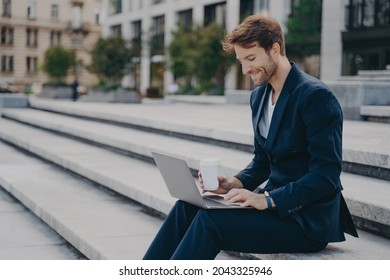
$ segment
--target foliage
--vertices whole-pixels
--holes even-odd
[[[116,37],[112,37],[104,39],[99,39],[95,45],[91,53],[92,59],[92,63],[89,68],[92,71],[98,75],[99,79],[104,81],[108,83],[119,83],[125,72],[126,67],[131,59],[131,53],[125,42],[122,38]]]
[[[47,73],[51,79],[55,80],[55,82],[59,82],[66,77],[70,68],[75,65],[75,55],[73,51],[65,48],[61,46],[55,46],[48,49],[44,54],[43,71]]]
[[[186,82],[186,86],[188,87],[195,72],[198,55],[197,50],[198,49],[193,47],[196,46],[197,42],[198,30],[189,31],[185,29],[183,25],[179,25],[177,31],[172,32],[172,40],[168,47],[169,59],[168,66],[175,76],[177,78],[184,78]]]
[[[197,59],[196,64],[195,73],[200,83],[207,83],[215,79],[214,84],[223,85],[223,82],[218,80],[223,78],[229,66],[234,63],[235,59],[232,55],[228,55],[221,47],[221,40],[223,39],[225,32],[223,28],[217,24],[213,23],[201,29],[201,33],[197,44],[197,49],[199,50]]]
[[[286,43],[287,53],[295,55],[302,56],[320,53],[321,29],[322,7],[322,0],[299,0],[292,8],[292,16],[290,16],[287,22],[287,27],[288,31],[286,35]]]
[[[184,87],[192,89],[191,82],[195,79],[198,83],[197,91],[206,92],[215,88],[223,87],[225,74],[228,68],[235,60],[233,56],[224,52],[221,46],[221,42],[225,32],[223,28],[216,24],[211,24],[205,27],[201,26],[195,26],[190,30],[186,30],[183,26],[179,26],[178,30],[172,33],[172,42],[168,45],[169,61],[168,66],[177,79],[182,78],[186,81]]]
[[[103,80],[101,80],[92,88],[104,91],[114,91],[121,87],[120,86],[118,83],[113,83],[107,82]]]
[[[49,87],[67,87],[68,85],[68,84],[62,81],[54,81],[50,82],[44,83],[44,86]]]

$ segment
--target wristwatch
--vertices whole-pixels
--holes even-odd
[[[267,191],[264,192],[264,193],[266,200],[267,204],[267,208],[269,209],[273,209],[272,204],[272,199]]]

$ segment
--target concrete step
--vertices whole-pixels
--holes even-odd
[[[1,93],[0,96],[0,110],[3,108],[25,108],[29,107],[29,100],[27,95],[26,94],[18,93],[5,94]]]
[[[0,187],[0,221],[1,225],[0,234],[0,260],[77,260],[86,258],[76,250],[53,230],[33,214],[6,191]],[[0,149],[4,157],[3,151],[0,142]]]
[[[376,106],[372,105],[371,106],[365,105],[367,106],[361,106],[360,108],[360,112],[362,117],[365,121],[369,121],[386,123],[390,123],[390,106],[384,106],[386,105],[381,106],[377,105]]]
[[[76,176],[68,174],[59,168],[17,151],[1,143],[0,148],[2,156],[1,158],[0,185],[15,197],[89,259],[140,259],[161,224],[161,219],[145,214],[143,208],[128,199],[107,191],[95,184]]]
[[[390,70],[388,69],[384,69],[386,70],[359,70],[358,72],[358,76],[363,77],[387,77],[390,81]]]
[[[28,109],[26,110],[15,110],[3,112],[8,117],[30,125],[74,138],[119,152],[126,155],[152,162],[151,151],[158,151],[171,154],[185,159],[195,174],[199,167],[199,162],[202,158],[211,157],[221,158],[221,173],[227,176],[233,176],[249,162],[253,156],[249,153],[205,144],[137,130],[86,120],[81,120],[57,114]],[[388,181],[381,180],[350,174],[344,172],[342,175],[347,201],[359,227],[368,230],[390,237],[390,209],[385,198],[390,196],[390,189]],[[370,194],[366,194],[367,185],[370,185]],[[3,135],[7,135],[6,131]]]
[[[249,106],[235,105],[210,105],[204,106],[185,104],[88,104],[30,98],[30,103],[33,108],[60,113],[76,117],[90,119],[108,123],[186,139],[191,139],[196,141],[236,150],[253,152],[253,134],[251,124],[251,118]],[[344,121],[343,147],[344,171],[381,179],[390,180],[390,145],[388,140],[390,136],[390,128],[386,124],[370,123],[358,121]],[[7,116],[10,110],[4,110]]]
[[[174,201],[169,195],[156,167],[152,165],[115,153],[62,137],[14,122],[6,120],[0,120],[1,138],[43,158],[116,191],[162,213],[167,213],[171,207]],[[347,242],[329,245],[329,249],[317,254],[303,255],[298,254],[276,255],[270,255],[266,257],[276,259],[283,258],[294,259],[298,258],[315,259],[331,258],[336,259],[367,259],[388,258],[390,253],[390,240],[370,234],[363,233],[356,245],[355,238],[349,238]],[[375,193],[375,186],[372,187],[373,193]]]
[[[2,202],[0,212],[0,217],[3,226],[0,235],[2,241],[0,245],[0,259],[85,259],[84,255],[90,259],[141,259],[146,250],[162,223],[161,217],[151,215],[144,207],[133,201],[108,189],[74,174],[67,173],[62,169],[26,154],[12,147],[0,142],[0,152],[2,156],[0,160],[0,185],[30,209],[34,214],[29,213],[29,217],[25,217],[26,208],[16,203],[16,199],[0,188],[0,198]],[[229,255],[224,252],[218,255],[217,259],[237,259],[237,257]],[[11,206],[15,208],[14,213],[10,211]],[[78,251],[68,245],[70,242]],[[65,242],[64,237],[69,243]]]

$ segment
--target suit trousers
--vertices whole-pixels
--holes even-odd
[[[214,259],[222,250],[238,252],[267,254],[268,253],[288,253],[299,252],[303,253],[316,252],[325,248],[327,243],[309,240],[298,225],[291,217],[281,218],[274,209],[261,211],[253,209],[203,209],[182,201],[177,201],[167,217],[161,228],[152,242],[143,259],[148,260],[203,260]]]

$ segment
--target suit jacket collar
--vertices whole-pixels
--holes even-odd
[[[260,102],[258,106],[258,109],[254,125],[255,133],[259,135],[260,136],[259,139],[261,140],[261,144],[264,146],[265,139],[260,133],[259,127],[259,123],[264,112],[265,108],[266,104],[267,106],[267,101],[270,94],[270,88],[273,87],[269,84],[267,84],[264,88],[264,89]]]
[[[296,65],[292,62],[292,67],[287,77],[279,97],[276,104],[270,125],[268,136],[265,145],[265,149],[270,152],[272,145],[276,138],[278,132],[285,112],[287,107],[289,98],[292,91],[295,87],[299,74],[300,76],[300,71]],[[264,111],[262,107],[261,113]]]

